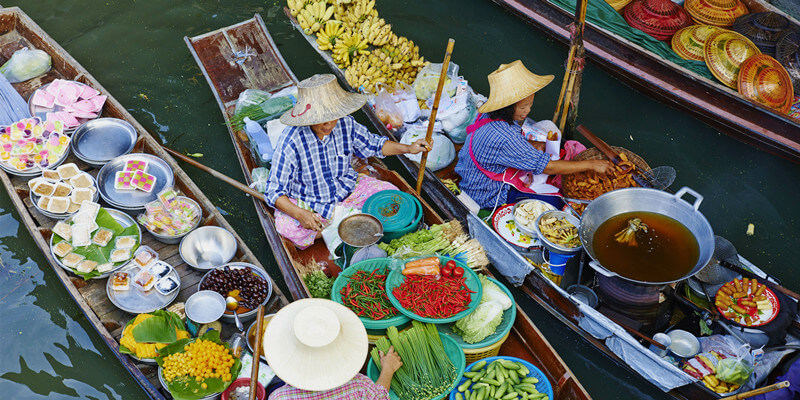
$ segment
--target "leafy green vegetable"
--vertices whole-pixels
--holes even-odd
[[[304,276],[303,279],[313,298],[321,298],[330,299],[333,285],[335,279],[327,277],[324,272],[318,270]]]
[[[175,400],[197,400],[215,393],[219,393],[225,390],[230,384],[230,381],[224,381],[220,378],[206,378],[198,382],[193,378],[184,377],[186,378],[176,378],[171,382],[167,382],[167,388]],[[182,339],[159,350],[156,361],[163,369],[163,364],[164,358],[172,354],[183,352],[186,345],[196,340],[191,339]],[[223,345],[228,349],[228,344],[220,341],[219,335],[219,331],[214,330],[210,330],[198,338],[211,341]],[[236,377],[241,369],[241,363],[238,358],[234,358],[235,362],[231,369],[231,376]],[[202,389],[202,383],[206,384],[208,388]]]
[[[483,288],[483,293],[481,299],[481,303],[484,303],[494,301],[501,305],[503,310],[509,309],[513,304],[511,300],[501,288],[489,280],[486,276],[479,274],[479,278]]]
[[[100,264],[109,262],[110,255],[115,246],[115,238],[119,236],[137,236],[137,242],[131,250],[131,255],[137,249],[141,241],[140,232],[136,224],[133,224],[126,228],[116,221],[110,213],[104,208],[100,208],[95,221],[100,228],[105,228],[114,232],[114,236],[105,247],[101,247],[93,243],[87,246],[74,248],[73,252],[77,254],[82,255],[88,260],[94,261]],[[73,273],[77,274],[86,280],[102,275],[96,269],[88,273],[83,273],[79,272],[75,269],[71,269]],[[65,239],[56,234],[53,234],[53,246]],[[114,263],[115,267],[123,264],[128,261]]]
[[[502,321],[503,317],[503,310],[501,305],[495,301],[489,301],[479,305],[474,312],[459,320],[450,327],[453,331],[462,336],[463,340],[468,343],[476,343],[481,341],[490,335],[493,334]]]

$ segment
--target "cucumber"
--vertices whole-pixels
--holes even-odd
[[[464,400],[462,393],[456,393],[455,398],[455,400]]]
[[[539,393],[537,389],[531,384],[519,384],[521,385],[516,385],[514,388],[519,391],[523,391],[528,393],[533,394]]]
[[[537,378],[533,377],[527,377],[523,379],[522,378],[521,382],[526,383],[535,384],[539,382],[539,381]]]
[[[498,389],[495,393],[494,398],[496,399],[500,399],[506,391],[507,387],[507,383],[503,383]]]
[[[472,379],[470,378],[472,378],[479,373],[477,372],[465,372],[463,375],[464,377]]]
[[[511,369],[513,370],[509,370],[509,380],[510,380],[515,384],[519,384],[520,382],[519,376],[517,372],[518,371]]]
[[[503,383],[499,381],[498,380],[485,378],[485,379],[482,380],[482,384],[483,383],[488,385],[499,386]]]
[[[520,363],[507,360],[503,360],[502,359],[501,364],[504,368],[512,370],[516,370],[520,369],[521,364]]]
[[[530,370],[524,365],[522,365],[518,371],[517,371],[520,377],[524,377],[528,375],[530,372]]]
[[[517,392],[511,392],[509,393],[502,397],[503,400],[509,400],[517,397],[518,396]]]
[[[472,383],[472,380],[468,379],[457,388],[458,392],[463,392],[468,388],[469,388]]]
[[[481,360],[472,366],[470,370],[472,372],[476,372],[483,368],[486,364],[486,360]]]

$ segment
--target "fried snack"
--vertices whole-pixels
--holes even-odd
[[[587,200],[592,200],[607,192],[618,189],[639,186],[633,178],[633,174],[637,169],[635,165],[629,161],[627,157],[624,153],[620,153],[619,157],[622,161],[614,167],[613,173],[609,175],[599,174],[593,171],[584,171],[571,175],[574,183],[565,194],[570,197]]]

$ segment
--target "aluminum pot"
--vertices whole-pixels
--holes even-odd
[[[711,226],[698,209],[704,197],[688,187],[683,187],[674,195],[663,191],[645,188],[629,188],[612,191],[602,195],[590,203],[582,215],[579,231],[581,241],[585,250],[593,260],[589,265],[598,272],[608,277],[617,277],[643,285],[662,285],[682,280],[694,275],[706,266],[714,251],[714,236]],[[609,219],[619,214],[637,211],[652,212],[666,216],[676,220],[687,228],[698,242],[699,248],[699,256],[695,266],[685,275],[672,281],[664,282],[651,282],[639,281],[621,276],[602,265],[597,261],[593,247],[594,234],[600,225]],[[694,203],[689,203],[681,198],[688,193],[695,197]]]

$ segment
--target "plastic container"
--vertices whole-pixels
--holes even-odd
[[[377,218],[383,226],[384,237],[381,239],[386,242],[393,240],[413,231],[417,228],[422,217],[422,209],[420,201],[413,195],[397,190],[384,190],[376,193],[369,197],[362,207],[362,211]]]
[[[535,384],[536,389],[541,393],[547,395],[550,400],[554,399],[554,395],[552,386],[547,377],[539,368],[529,362],[519,358],[508,356],[499,356],[495,357],[491,357],[483,359],[487,362],[487,365],[495,360],[502,359],[521,363],[529,369],[529,374],[525,376],[537,378],[539,382]],[[450,400],[455,400],[457,390],[451,390],[449,397]],[[474,364],[481,360],[477,360],[466,367],[465,371],[470,370]],[[467,380],[462,377],[457,384],[457,387]]]
[[[248,116],[243,119],[245,123],[245,130],[256,152],[259,156],[262,162],[270,162],[274,154],[274,150],[267,133],[259,123],[252,121]]]
[[[250,378],[245,377],[243,378],[239,378],[235,380],[230,384],[226,390],[222,392],[221,400],[225,400],[232,399],[232,394],[238,387],[249,386],[250,384]],[[266,390],[261,383],[257,382],[256,385],[256,399],[261,400],[266,400]]]

